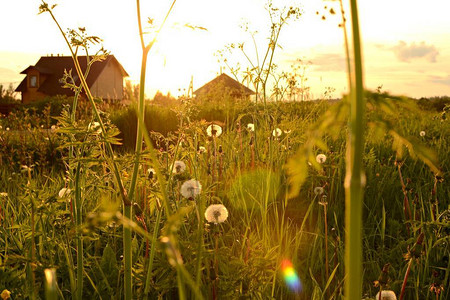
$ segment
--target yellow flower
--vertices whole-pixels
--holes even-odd
[[[11,292],[9,290],[5,289],[4,289],[0,295],[0,296],[3,300],[10,299]]]

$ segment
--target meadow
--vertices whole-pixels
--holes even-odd
[[[61,115],[56,125],[42,123],[50,119],[48,108],[33,114],[26,110],[2,119],[1,141],[1,244],[0,290],[10,290],[12,299],[43,298],[47,272],[53,272],[58,298],[71,299],[76,292],[77,240],[81,237],[83,245],[83,299],[123,298],[123,228],[132,228],[132,256],[133,292],[136,298],[178,298],[181,288],[188,298],[243,299],[339,299],[343,293],[344,269],[344,193],[346,128],[336,124],[322,138],[325,148],[315,147],[313,159],[308,166],[308,175],[297,197],[289,198],[289,184],[286,164],[310,138],[311,130],[330,111],[336,110],[345,115],[345,100],[335,103],[325,101],[270,104],[266,106],[247,103],[236,105],[198,105],[187,100],[174,107],[147,104],[146,120],[174,117],[177,127],[158,128],[166,134],[150,131],[150,137],[156,150],[154,159],[146,146],[140,160],[133,218],[125,219],[121,213],[120,195],[104,150],[104,139],[91,116],[71,127]],[[377,128],[368,129],[364,158],[367,183],[364,200],[363,255],[363,289],[365,297],[374,297],[380,288],[375,286],[385,264],[390,264],[384,288],[400,293],[406,271],[411,266],[406,283],[405,299],[446,299],[449,274],[449,189],[443,177],[436,177],[425,164],[406,155],[400,160],[392,147],[393,139],[387,135],[375,139]],[[412,111],[397,104],[407,101],[409,106],[417,105],[416,101],[381,93],[367,93],[366,98],[391,101],[395,111],[391,120],[402,135],[415,137],[419,144],[435,150],[443,173],[448,174],[448,120],[443,118],[442,111],[417,108]],[[136,122],[135,106],[123,111],[105,113],[108,133],[135,131],[126,124]],[[130,183],[134,159],[131,140],[127,145],[116,145],[114,161],[118,164],[125,187]],[[76,224],[74,202],[76,195],[74,185],[78,181],[80,191],[82,223]],[[288,266],[294,270],[292,282],[282,273]],[[165,192],[156,178],[156,167],[164,178]],[[69,147],[74,147],[79,155],[69,160]],[[377,112],[368,110],[367,119],[377,119]],[[216,215],[204,213],[210,205],[217,211]],[[416,240],[423,234],[420,250]],[[413,262],[404,259],[414,253]]]
[[[266,91],[267,79],[274,69],[270,64],[255,68],[256,101],[222,101],[231,95],[217,95],[206,101],[185,97],[165,103],[148,102],[144,99],[146,58],[167,17],[150,43],[144,43],[138,0],[138,20],[143,53],[140,93],[131,106],[119,109],[92,97],[76,57],[78,53],[98,44],[99,38],[87,35],[84,28],[63,32],[51,7],[43,1],[40,10],[54,19],[73,56],[79,84],[67,73],[62,83],[74,91],[75,98],[54,99],[19,109],[0,120],[0,246],[0,298],[6,299],[391,299],[449,299],[449,244],[450,216],[447,177],[449,169],[448,144],[448,99],[416,100],[377,91],[364,91],[356,10],[352,10],[353,48],[352,62],[348,57],[350,93],[336,101],[324,100],[291,102],[271,100]],[[300,16],[299,10],[289,7],[279,24],[274,24],[266,56],[272,61],[277,37],[286,18]],[[102,47],[88,60],[88,65],[105,58],[108,54]],[[269,12],[275,14],[281,11],[269,6]]]

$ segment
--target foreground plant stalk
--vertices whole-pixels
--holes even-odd
[[[353,40],[353,60],[352,71],[349,75],[349,79],[351,88],[350,95],[350,103],[349,138],[347,146],[347,153],[345,187],[346,208],[345,225],[346,229],[345,244],[345,265],[346,269],[345,292],[345,299],[350,300],[357,299],[361,299],[362,288],[362,207],[365,182],[365,177],[363,169],[364,135],[365,121],[364,117],[365,111],[365,100],[363,96],[363,79],[362,64],[361,45],[358,16],[356,0],[350,0]]]
[[[140,1],[136,0],[137,11],[138,27],[142,51],[141,72],[140,76],[139,97],[137,116],[138,121],[137,128],[137,136],[136,141],[134,166],[131,180],[129,197],[130,201],[129,205],[125,204],[123,208],[124,216],[129,219],[132,219],[132,207],[131,205],[134,201],[135,194],[137,187],[137,180],[139,169],[143,138],[145,127],[144,119],[145,113],[145,83],[148,54],[154,44],[159,33],[163,27],[176,1],[174,0],[167,13],[159,29],[150,43],[146,45],[144,41],[141,20],[140,5]],[[132,243],[131,228],[124,228],[124,296],[126,300],[132,300]],[[148,284],[145,289],[148,293]]]

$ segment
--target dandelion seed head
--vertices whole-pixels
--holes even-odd
[[[255,125],[252,123],[248,123],[247,126],[247,130],[253,132],[254,132],[255,128]]]
[[[58,193],[59,198],[62,198],[70,194],[71,190],[68,188],[65,187],[61,189]]]
[[[278,137],[282,135],[282,130],[279,128],[277,128],[273,130],[272,134],[274,137]]]
[[[381,299],[384,300],[397,300],[396,294],[393,291],[389,290],[385,290],[381,291]],[[376,295],[375,299],[380,299],[380,292]]]
[[[189,199],[193,199],[201,193],[202,187],[199,181],[192,179],[183,183],[180,190],[181,195],[185,198]]]
[[[11,129],[8,127],[6,127],[6,131],[9,131]]]
[[[202,154],[207,152],[205,147],[203,146],[199,146],[198,151],[199,154]]]
[[[205,212],[205,219],[210,223],[218,224],[226,221],[228,217],[228,211],[227,209],[224,205],[220,204],[213,204],[208,207]]]
[[[423,137],[427,134],[426,133],[425,131],[420,131],[420,136]]]
[[[0,192],[0,197],[6,197],[4,198],[8,197],[8,193],[4,192]]]
[[[222,127],[216,124],[212,124],[208,126],[206,130],[208,136],[213,137],[211,136],[219,137],[222,133]]]
[[[175,161],[173,166],[172,169],[172,173],[178,174],[182,173],[186,170],[186,166],[184,162],[182,161]]]
[[[100,134],[102,131],[101,126],[100,128],[100,123],[95,121],[90,123],[89,122],[88,129],[88,130],[95,131],[96,131],[96,134]]]
[[[327,159],[326,155],[322,154],[318,154],[316,157],[316,161],[321,164],[325,163],[326,159]]]
[[[314,190],[314,194],[317,195],[322,195],[324,191],[323,187],[315,187]]]

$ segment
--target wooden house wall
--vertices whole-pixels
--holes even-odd
[[[118,100],[123,100],[123,78],[121,73],[118,67],[111,61],[105,66],[105,67],[94,83],[91,87],[91,91],[94,97],[98,97],[103,99]]]
[[[42,99],[46,96],[45,94],[38,91],[38,90],[40,86],[45,80],[45,75],[41,74],[36,70],[31,68],[27,74],[27,90],[24,92],[22,92],[22,103],[26,104],[32,102],[37,101]],[[31,87],[30,84],[30,79],[33,75],[37,76],[38,81],[37,79],[38,85],[35,87]]]

